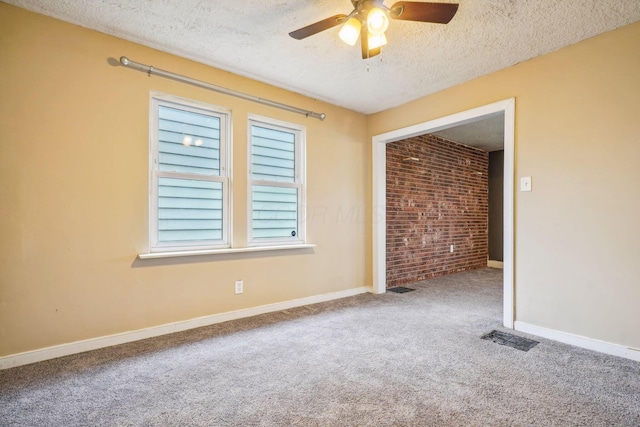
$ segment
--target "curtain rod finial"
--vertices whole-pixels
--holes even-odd
[[[127,57],[123,56],[120,58],[120,62],[124,65],[126,66],[130,64],[130,60]]]

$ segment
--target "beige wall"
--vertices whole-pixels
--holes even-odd
[[[365,116],[180,58],[0,3],[0,320],[0,356],[244,308],[371,285],[370,260],[366,257],[369,228],[364,222],[369,160]],[[307,126],[308,241],[317,244],[316,250],[224,256],[205,256],[146,261],[136,260],[136,254],[148,251],[148,131],[149,93],[153,90],[232,108],[233,126],[233,201],[235,242],[240,245],[246,238],[246,140],[247,114],[253,113]],[[110,64],[107,59],[121,56],[261,97],[328,114],[325,122],[204,90]],[[245,294],[234,295],[233,286],[235,279],[245,280]]]
[[[28,12],[0,3],[0,266],[0,356],[244,308],[371,285],[371,136],[515,96],[516,100],[516,176],[533,175],[533,192],[516,194],[516,309],[518,321],[639,348],[637,304],[640,299],[640,82],[640,22],[408,104],[367,117],[206,66]],[[193,257],[140,262],[135,256],[148,250],[148,98],[152,89],[233,109],[234,237],[239,245],[246,237],[246,118],[250,112],[307,126],[308,239],[319,246],[312,252]],[[217,94],[108,64],[107,59],[123,56],[227,87],[328,114],[324,122]],[[245,294],[233,295],[233,281],[245,279]]]
[[[640,22],[590,39],[577,44],[404,105],[369,117],[370,136],[397,129],[512,97],[516,97],[516,177],[533,176],[532,193],[515,193],[515,272],[516,320],[539,326],[633,347],[640,348],[638,306],[640,292]]]

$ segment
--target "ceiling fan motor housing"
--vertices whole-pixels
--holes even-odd
[[[361,21],[366,22],[368,15],[369,11],[375,8],[381,9],[387,13],[391,10],[383,4],[383,0],[352,0],[354,7],[354,11],[351,13],[355,16],[356,14]]]

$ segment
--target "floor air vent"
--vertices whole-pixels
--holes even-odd
[[[494,330],[482,336],[481,339],[491,341],[503,345],[527,352],[528,351],[540,342],[536,341],[511,334],[499,331]]]
[[[416,290],[414,289],[401,286],[397,286],[395,287],[387,288],[387,292],[388,291],[396,293],[404,293]]]

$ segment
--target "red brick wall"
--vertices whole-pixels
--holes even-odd
[[[386,168],[387,210],[386,239],[387,286],[392,287],[465,270],[486,267],[488,252],[488,153],[431,135],[425,135],[387,144],[386,149]],[[416,157],[420,161],[402,160],[409,157]],[[454,253],[449,251],[453,243]]]

